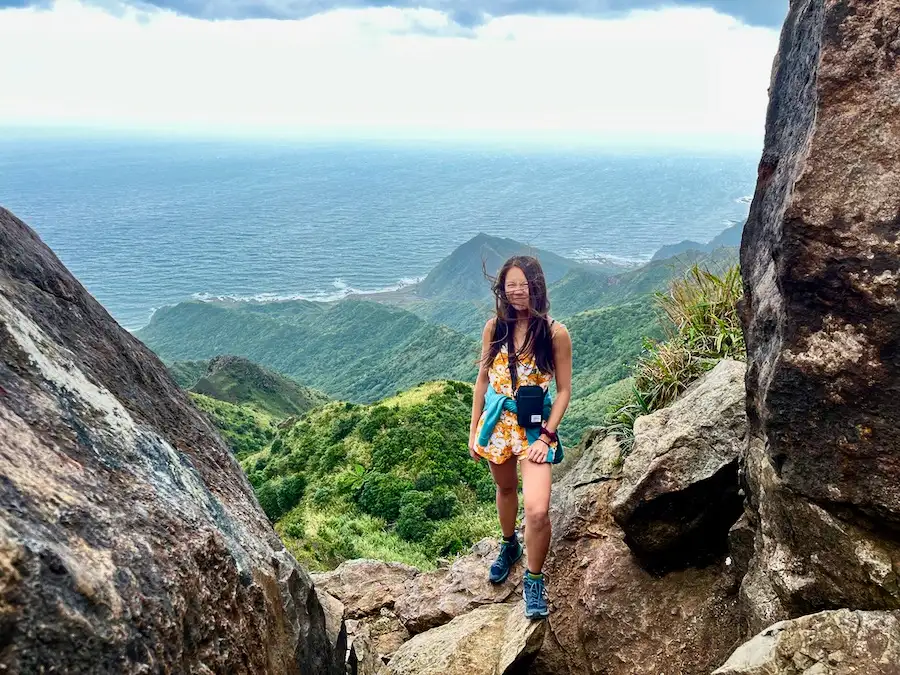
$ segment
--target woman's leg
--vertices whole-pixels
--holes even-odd
[[[516,518],[518,511],[518,478],[516,464],[516,457],[512,456],[501,464],[488,463],[496,486],[496,502],[499,519],[503,535],[508,538],[514,534]]]
[[[525,458],[522,462],[523,488],[525,507],[525,535],[528,571],[536,574],[541,572],[549,548],[551,533],[551,527],[548,513],[549,509],[551,482],[551,463],[535,463]]]

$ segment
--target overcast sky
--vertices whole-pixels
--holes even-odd
[[[384,135],[518,135],[531,138],[624,139],[665,143],[683,140],[756,147],[761,143],[770,71],[788,0],[683,0],[676,2],[609,0],[291,0],[160,0],[124,3],[119,0],[39,2],[0,0],[0,124],[162,129],[186,133]]]

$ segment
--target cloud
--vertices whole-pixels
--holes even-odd
[[[771,65],[777,46],[777,31],[752,27],[707,9],[669,9],[604,20],[569,17],[506,17],[490,19],[462,36],[445,35],[460,28],[442,11],[389,8],[329,11],[305,20],[206,21],[166,12],[126,9],[118,12],[68,0],[59,0],[50,11],[6,10],[0,21],[0,88],[4,93],[0,124],[163,130],[190,133],[270,135],[394,136],[443,138],[515,136],[541,142],[558,138],[652,145],[675,140],[682,146],[697,139],[708,147],[728,149],[737,143],[756,149],[761,142]]]
[[[210,20],[233,19],[302,19],[337,9],[354,9],[392,7],[404,9],[431,9],[447,14],[457,25],[471,28],[481,25],[489,18],[520,15],[553,16],[577,16],[589,18],[607,18],[620,16],[634,10],[657,9],[676,6],[689,7],[707,7],[739,19],[750,25],[779,28],[787,12],[788,0],[127,0],[136,8],[169,10],[184,16]],[[50,0],[0,0],[0,7],[47,6]],[[104,4],[104,0],[96,0],[96,4]]]

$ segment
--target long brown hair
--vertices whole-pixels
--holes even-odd
[[[496,315],[493,336],[484,362],[490,365],[505,343],[510,345],[510,360],[517,359],[520,354],[531,353],[539,370],[544,373],[553,373],[555,368],[549,320],[550,303],[548,298],[546,281],[543,270],[538,260],[531,256],[513,256],[502,265],[496,277],[492,277],[485,271],[485,275],[491,282],[492,291],[495,297],[495,307]],[[505,284],[507,273],[514,267],[519,268],[524,274],[528,283],[529,303],[529,320],[525,340],[521,349],[514,354],[512,349],[514,331],[517,319],[517,312],[506,297]]]

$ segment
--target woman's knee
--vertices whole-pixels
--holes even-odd
[[[503,484],[496,484],[496,488],[497,494],[503,497],[508,497],[516,494],[517,490],[517,485]]]
[[[550,525],[548,509],[545,505],[532,505],[526,504],[525,509],[525,513],[526,523],[529,524],[534,528],[541,528]]]

